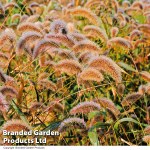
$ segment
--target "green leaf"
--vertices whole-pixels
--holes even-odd
[[[12,106],[15,110],[22,120],[28,124],[29,124],[29,123],[24,114],[21,110],[17,105],[13,99],[11,103]]]
[[[4,120],[3,116],[1,114],[0,116],[0,126],[3,124]]]
[[[119,120],[115,123],[114,128],[116,130],[118,130],[119,123],[120,124],[123,122],[131,122],[136,124],[141,125],[146,127],[147,125],[139,122],[136,120],[132,118],[124,118]]]
[[[137,72],[134,68],[123,62],[118,62],[118,65],[126,69],[127,70],[135,72]]]
[[[100,112],[98,111],[93,111],[89,113],[88,116],[88,120],[89,120],[100,114]]]
[[[92,144],[92,145],[96,146],[99,145],[98,135],[97,134],[97,130],[95,129],[100,128],[105,128],[106,126],[110,126],[110,124],[108,123],[101,122],[97,122],[96,124],[89,129],[88,134],[90,140]]]
[[[91,145],[98,146],[99,144],[98,137],[96,129],[90,129],[88,132],[88,136],[90,140],[90,142],[93,144]]]
[[[42,130],[45,131],[51,130],[51,131],[57,128],[59,127],[57,126],[59,126],[61,122],[59,121],[60,122],[55,122],[51,123],[44,129]]]

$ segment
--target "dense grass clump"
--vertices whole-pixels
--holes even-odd
[[[42,145],[144,145],[150,145],[150,10],[150,0],[48,0],[1,0],[0,5],[0,145],[16,145],[3,142],[2,130],[7,129],[10,131],[33,130],[46,131],[48,130],[61,132],[58,136],[46,136],[48,142]],[[18,137],[9,135],[10,140]],[[22,145],[40,145],[36,143]],[[41,138],[45,138],[44,134]]]

